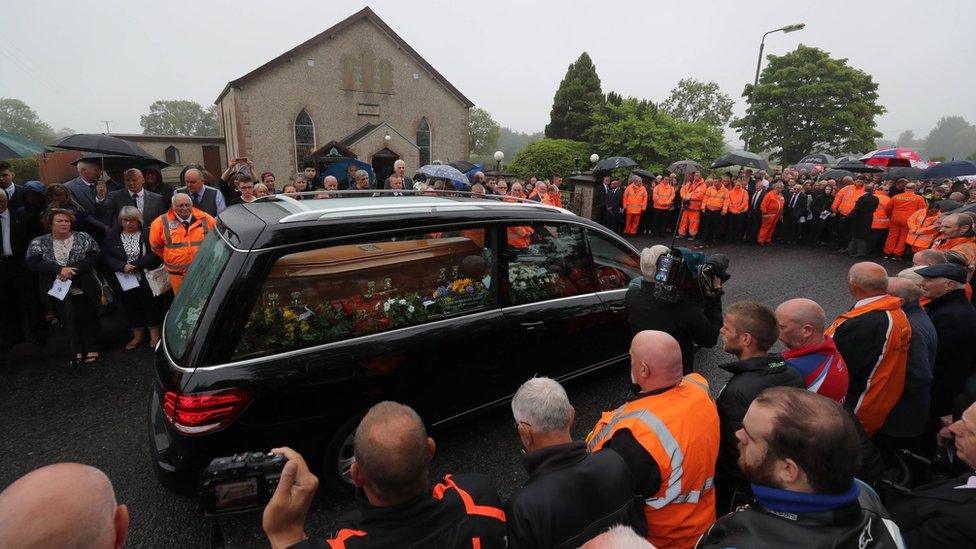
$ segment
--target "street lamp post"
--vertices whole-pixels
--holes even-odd
[[[773,33],[782,31],[784,34],[800,30],[805,27],[805,23],[799,23],[786,26],[766,32],[762,37],[758,56],[756,74],[755,72],[754,86],[752,90],[750,101],[751,110],[755,108],[756,94],[760,72],[764,48],[764,41],[767,36]]]
[[[503,152],[499,150],[495,152],[493,156],[496,162],[496,174],[501,172],[500,171],[500,165],[505,156]]]

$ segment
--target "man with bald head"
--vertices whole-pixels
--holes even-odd
[[[786,346],[783,356],[787,364],[798,372],[803,379],[807,389],[827,397],[841,404],[845,401],[849,384],[849,376],[847,367],[832,338],[825,335],[826,317],[822,307],[811,299],[799,298],[786,301],[776,308],[775,315],[779,331],[779,340]]]
[[[933,249],[944,252],[952,250],[962,253],[967,259],[968,263],[967,267],[971,270],[976,261],[976,233],[974,233],[974,225],[973,218],[963,213],[946,215],[941,221],[939,238],[933,243]]]
[[[845,405],[854,411],[867,433],[871,435],[880,428],[903,391],[908,353],[911,337],[911,327],[898,297],[888,295],[888,277],[883,267],[873,262],[858,262],[849,269],[848,288],[855,303],[851,310],[839,315],[824,333],[833,338],[841,355],[846,362],[850,379]]]
[[[117,504],[112,484],[106,475],[96,468],[75,463],[58,463],[35,470],[20,478],[0,493],[0,546],[22,549],[40,548],[84,548],[99,549],[120,548],[125,544],[129,523],[129,516],[126,506]]]
[[[324,546],[352,549],[398,547],[433,547],[456,548],[478,546],[488,548],[505,548],[505,516],[499,497],[486,476],[478,474],[447,475],[433,487],[428,482],[429,467],[435,451],[435,442],[428,436],[421,418],[410,407],[386,400],[374,405],[363,418],[355,433],[355,460],[351,469],[352,480],[358,489],[359,509],[339,519],[336,533]],[[293,506],[277,493],[289,487],[282,481],[265,512],[264,527],[274,548],[308,549],[323,546],[303,539],[304,527],[289,523],[288,516],[293,522],[304,521],[311,498],[297,498]],[[294,453],[288,460],[296,463],[296,478],[307,478],[310,473],[301,457]]]
[[[888,285],[888,293],[902,299],[902,309],[908,318],[912,331],[908,354],[904,388],[901,396],[876,436],[879,443],[889,449],[915,449],[911,440],[922,434],[926,425],[926,420],[930,407],[930,394],[938,341],[936,329],[926,313],[919,304],[921,289],[916,282],[908,278],[898,276],[889,278]]]
[[[634,476],[640,496],[645,499],[644,509],[648,527],[648,541],[659,547],[690,548],[715,519],[715,493],[713,482],[720,437],[717,409],[710,397],[707,379],[696,373],[682,376],[682,355],[678,342],[666,332],[647,330],[635,334],[630,349],[630,371],[633,395],[616,410],[604,413],[586,440],[591,452],[610,447],[623,457]]]
[[[142,214],[146,225],[150,225],[152,221],[166,212],[165,202],[162,196],[145,188],[144,174],[138,169],[132,168],[124,171],[125,188],[109,193],[104,204],[104,213],[103,220],[107,225],[117,228],[119,223],[118,218],[119,213],[124,206],[135,206]]]
[[[174,194],[186,194],[190,196],[192,201],[193,207],[209,214],[210,216],[215,217],[221,213],[226,207],[225,196],[217,189],[206,185],[202,171],[192,166],[183,173],[184,186],[176,189]]]

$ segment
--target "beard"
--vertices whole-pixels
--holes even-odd
[[[775,460],[770,457],[768,452],[764,454],[762,460],[758,463],[750,464],[745,460],[745,455],[740,446],[739,453],[739,457],[737,463],[741,472],[750,483],[776,488],[782,488],[775,479],[774,471]]]

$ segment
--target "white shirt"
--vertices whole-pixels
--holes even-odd
[[[1,213],[0,214],[0,229],[2,229],[3,240],[2,243],[2,252],[0,256],[7,257],[13,255],[13,252],[10,238],[11,218],[10,210],[8,209]]]
[[[143,210],[144,202],[144,191],[140,191],[137,193],[129,193],[140,212]]]
[[[875,301],[882,299],[887,296],[881,295],[883,296],[876,296],[865,298],[860,300],[855,303],[854,308],[858,308],[869,304]]]
[[[9,187],[2,189],[6,192],[8,199],[12,198],[14,194],[16,191],[16,186],[12,181]]]

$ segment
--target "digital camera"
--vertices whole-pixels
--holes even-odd
[[[716,285],[715,281],[717,277],[723,284],[730,276],[727,271],[729,264],[729,258],[723,254],[715,254],[707,258],[703,253],[680,248],[672,247],[658,258],[654,278],[654,298],[675,303],[687,297],[692,297],[702,300],[719,298],[724,292],[720,284]]]
[[[206,516],[211,516],[242,512],[263,508],[271,498],[278,484],[284,466],[287,460],[284,456],[269,453],[249,452],[213,459],[203,473],[199,497],[199,509]]]

